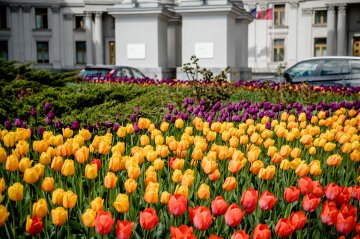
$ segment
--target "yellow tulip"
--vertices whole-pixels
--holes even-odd
[[[319,160],[313,160],[309,165],[310,170],[310,174],[315,176],[319,176],[322,173],[321,164]]]
[[[63,196],[63,207],[68,209],[72,209],[74,207],[77,202],[77,195],[70,190],[69,190],[65,192]]]
[[[310,170],[309,166],[307,165],[305,161],[301,161],[301,162],[297,168],[296,168],[295,172],[298,176],[302,177],[308,174]]]
[[[24,177],[24,182],[29,183],[27,184],[32,184],[36,183],[39,179],[40,176],[39,175],[38,171],[34,168],[27,168],[26,170],[25,168]]]
[[[85,168],[85,177],[88,179],[95,179],[98,175],[98,168],[96,164],[87,164]]]
[[[129,200],[127,195],[125,194],[118,194],[117,198],[116,199],[113,204],[114,208],[120,213],[126,213],[129,209]]]
[[[42,183],[42,186],[41,186],[44,191],[48,192],[52,192],[54,189],[54,178],[50,177],[46,177],[46,179],[45,177]]]
[[[5,149],[0,146],[0,163],[1,163],[5,162],[7,158],[7,154]]]
[[[205,183],[204,183],[200,185],[197,192],[197,196],[202,200],[206,200],[210,198],[210,187]]]
[[[75,165],[73,160],[67,159],[64,162],[63,166],[62,164],[61,173],[65,176],[71,176],[75,174]]]
[[[46,216],[48,212],[48,207],[45,199],[43,197],[33,204],[33,215],[35,215],[39,217],[40,218],[42,218]]]
[[[185,197],[186,198],[188,198],[188,195],[189,191],[187,186],[185,185],[177,185],[176,189],[175,190],[174,194],[179,194]]]
[[[62,207],[58,207],[56,208],[51,210],[51,214],[52,222],[55,226],[62,226],[66,221],[68,216],[68,212]]]
[[[15,145],[15,141],[16,137],[15,139],[16,136],[14,132],[11,132],[7,134],[3,137],[4,146],[9,148],[14,146]]]
[[[104,186],[109,189],[115,188],[116,187],[117,179],[118,179],[116,175],[112,172],[108,172],[106,176],[104,178]]]
[[[95,210],[91,209],[87,209],[85,212],[85,213],[82,214],[81,219],[83,224],[87,227],[92,228],[94,227],[94,223],[96,216],[97,212]]]
[[[62,130],[63,136],[67,138],[71,138],[73,135],[73,131],[69,128],[64,128],[66,129],[63,128]]]
[[[131,193],[135,192],[137,187],[137,183],[134,179],[130,178],[126,180],[124,184],[125,188],[127,193]]]
[[[272,180],[275,174],[276,169],[274,165],[271,165],[265,168],[261,168],[258,175],[259,178],[265,180]]]
[[[33,160],[28,159],[30,158],[24,157],[20,160],[18,167],[20,172],[24,173],[25,171],[25,169],[27,169],[31,167],[32,161]]]
[[[342,161],[342,157],[340,155],[336,154],[329,156],[326,161],[327,165],[330,166],[334,166],[336,167],[340,165]]]
[[[96,197],[95,199],[90,202],[91,209],[95,211],[96,213],[103,209],[103,207],[104,199],[103,199],[100,197]]]
[[[8,196],[10,200],[15,201],[21,201],[23,198],[23,194],[24,188],[22,184],[16,182],[11,186],[8,189]]]
[[[280,169],[284,170],[288,170],[289,166],[289,161],[286,159],[285,159],[281,161],[280,165]]]
[[[62,169],[63,163],[64,162],[62,157],[61,156],[57,156],[53,158],[51,164],[51,168],[55,171],[60,171]]]
[[[4,225],[8,218],[10,214],[7,210],[7,208],[5,206],[1,205],[0,206],[0,227]]]
[[[6,187],[5,179],[4,178],[0,178],[0,194],[5,191]]]
[[[235,177],[231,176],[229,177],[227,177],[222,187],[224,189],[229,192],[230,191],[234,191],[232,190],[236,189],[237,185],[237,182]]]
[[[59,188],[57,189],[55,189],[52,193],[52,203],[58,206],[59,206],[63,204],[63,199],[65,192],[63,189]]]
[[[88,159],[89,155],[89,148],[85,146],[82,146],[80,149],[76,150],[75,154],[75,158],[77,161],[77,162],[81,164],[85,163]]]
[[[165,191],[163,193],[162,191],[160,202],[163,204],[167,204],[170,196],[171,194],[169,192]]]
[[[13,172],[17,170],[18,168],[19,163],[18,158],[14,155],[13,154],[7,157],[7,158],[5,167],[7,171]]]

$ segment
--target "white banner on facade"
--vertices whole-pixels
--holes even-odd
[[[134,43],[129,44],[131,43],[127,44],[127,58],[130,59],[144,59],[146,58],[145,49],[145,44],[143,43],[138,43],[134,44]]]
[[[205,42],[201,43],[195,43],[195,54],[197,58],[202,59],[206,59],[213,58],[214,47],[214,43],[212,42]]]

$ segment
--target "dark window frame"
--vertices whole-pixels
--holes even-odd
[[[0,40],[0,59],[3,59],[8,60],[9,58],[8,42],[7,40]],[[6,55],[4,58],[3,55]]]
[[[275,27],[281,27],[287,25],[285,24],[286,16],[285,18],[286,10],[286,5],[284,4],[277,4],[275,5],[274,6],[273,19],[273,23]]]
[[[6,6],[2,5],[0,5],[0,29],[5,29],[9,28],[7,26],[7,10]]]
[[[49,62],[49,42],[47,41],[38,41],[37,43],[36,41],[37,49],[37,63],[42,64],[48,64]],[[46,47],[40,47],[38,46],[42,44],[45,46],[46,44]],[[41,60],[39,57],[39,52],[41,52]],[[47,56],[46,54],[47,52]]]
[[[76,41],[75,43],[76,59],[76,64],[86,64],[87,60],[86,57],[87,52],[86,49],[86,42],[84,41]],[[78,53],[81,53],[81,58],[78,58]]]
[[[273,40],[273,62],[283,62],[285,59],[285,39],[283,38],[276,38],[274,39]],[[277,41],[282,41],[282,44],[278,44],[274,43]],[[282,54],[282,59],[281,56],[281,51],[283,51]]]
[[[49,29],[48,26],[48,9],[46,8],[35,8],[35,29],[38,30],[44,30]],[[39,20],[39,25],[38,23]]]

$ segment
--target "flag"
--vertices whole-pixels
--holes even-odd
[[[256,19],[263,20],[272,20],[273,18],[273,10],[274,9],[270,8],[268,9],[267,9],[263,11],[258,11],[257,14]]]
[[[258,17],[256,15],[256,8],[252,9],[251,9],[250,13],[254,18]]]

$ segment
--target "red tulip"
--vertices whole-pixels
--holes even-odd
[[[352,188],[351,196],[352,198],[357,200],[360,201],[360,186],[357,186],[357,185]]]
[[[207,238],[210,239],[224,239],[224,238],[216,236],[217,235],[212,235],[212,234]]]
[[[225,200],[221,196],[217,196],[211,203],[211,205],[212,213],[216,216],[224,215],[228,207],[228,205]]]
[[[291,221],[289,219],[285,218],[281,218],[278,222],[275,228],[275,233],[280,237],[287,237],[291,236],[293,232],[292,225]]]
[[[307,221],[307,217],[306,216],[302,211],[297,211],[299,212],[291,213],[290,220],[292,224],[294,230],[299,230],[303,228]]]
[[[357,210],[354,206],[350,205],[343,205],[340,211],[337,215],[336,220],[336,224],[335,224],[337,231],[341,234],[345,234],[345,235],[351,232],[354,228],[356,224],[357,216]]]
[[[239,225],[244,215],[244,213],[239,206],[234,203],[228,207],[228,208],[224,216],[225,220],[225,221],[228,226],[235,227]]]
[[[317,197],[320,198],[324,195],[324,191],[323,188],[318,181],[313,181],[312,184],[312,189],[311,194],[312,194]]]
[[[329,200],[333,200],[338,196],[340,189],[340,188],[337,184],[333,183],[329,184],[325,187],[325,194],[327,199]]]
[[[311,193],[312,193],[313,189],[313,181],[307,176],[305,176],[300,179],[299,178],[298,185],[302,194],[305,195]]]
[[[41,218],[35,215],[34,215],[32,219],[29,218],[29,216],[28,216],[29,220],[31,223],[29,226],[27,221],[26,229],[26,232],[33,236],[39,234],[42,230],[44,226],[44,225]]]
[[[336,204],[340,206],[343,205],[349,204],[350,199],[351,197],[351,193],[348,187],[344,186],[341,186],[339,192],[339,193],[335,200]]]
[[[98,172],[101,168],[101,163],[100,159],[98,159],[94,158],[91,162],[90,164],[96,164],[97,166]]]
[[[258,224],[254,229],[253,233],[252,235],[253,239],[270,239],[271,237],[271,231],[267,225],[265,224]]]
[[[320,202],[320,198],[317,197],[311,194],[312,195],[306,194],[302,202],[302,206],[304,210],[308,212],[312,212],[315,211],[318,206]]]
[[[97,214],[94,223],[96,232],[100,234],[101,235],[105,235],[109,234],[112,229],[115,219],[113,219],[110,212],[106,212],[102,210],[100,210]]]
[[[289,187],[291,188],[285,188],[284,193],[284,198],[287,203],[292,203],[299,200],[300,193],[300,189],[299,189],[294,186]]]
[[[258,191],[252,188],[246,190],[243,194],[241,198],[241,205],[243,206],[245,213],[249,214],[253,212],[255,210],[257,202],[258,195]]]
[[[232,236],[231,239],[250,239],[250,236],[247,234],[246,234],[244,230],[240,230],[236,231]]]
[[[193,228],[185,225],[183,225],[179,227],[178,228],[170,226],[171,239],[196,239],[196,237],[197,236],[193,235]]]
[[[148,230],[152,230],[158,223],[158,217],[155,210],[152,208],[147,208],[142,212],[140,212],[140,224],[143,229]]]
[[[355,227],[355,234],[360,236],[360,223],[357,223]]]
[[[115,232],[116,230],[116,237],[119,239],[129,239],[131,237],[133,228],[134,222],[130,222],[126,220],[122,221],[118,220],[117,222]]]
[[[261,194],[259,201],[259,206],[263,211],[267,211],[271,210],[274,205],[276,204],[277,200],[273,194],[271,192],[265,191],[265,192]]]
[[[184,196],[179,194],[175,194],[170,196],[168,202],[168,208],[171,214],[175,216],[179,216],[181,215],[186,211],[187,207],[187,200]]]
[[[324,224],[329,226],[335,224],[338,211],[337,207],[335,203],[331,201],[325,201],[322,207],[322,210],[320,216],[321,219]]]
[[[201,206],[197,206],[193,208],[189,207],[188,209],[190,218],[190,220],[198,230],[207,230],[207,229],[210,225],[212,222],[212,216],[210,211],[207,207]]]
[[[170,168],[174,170],[174,168],[172,166],[174,162],[176,159],[176,157],[171,157],[169,161],[169,164]]]

